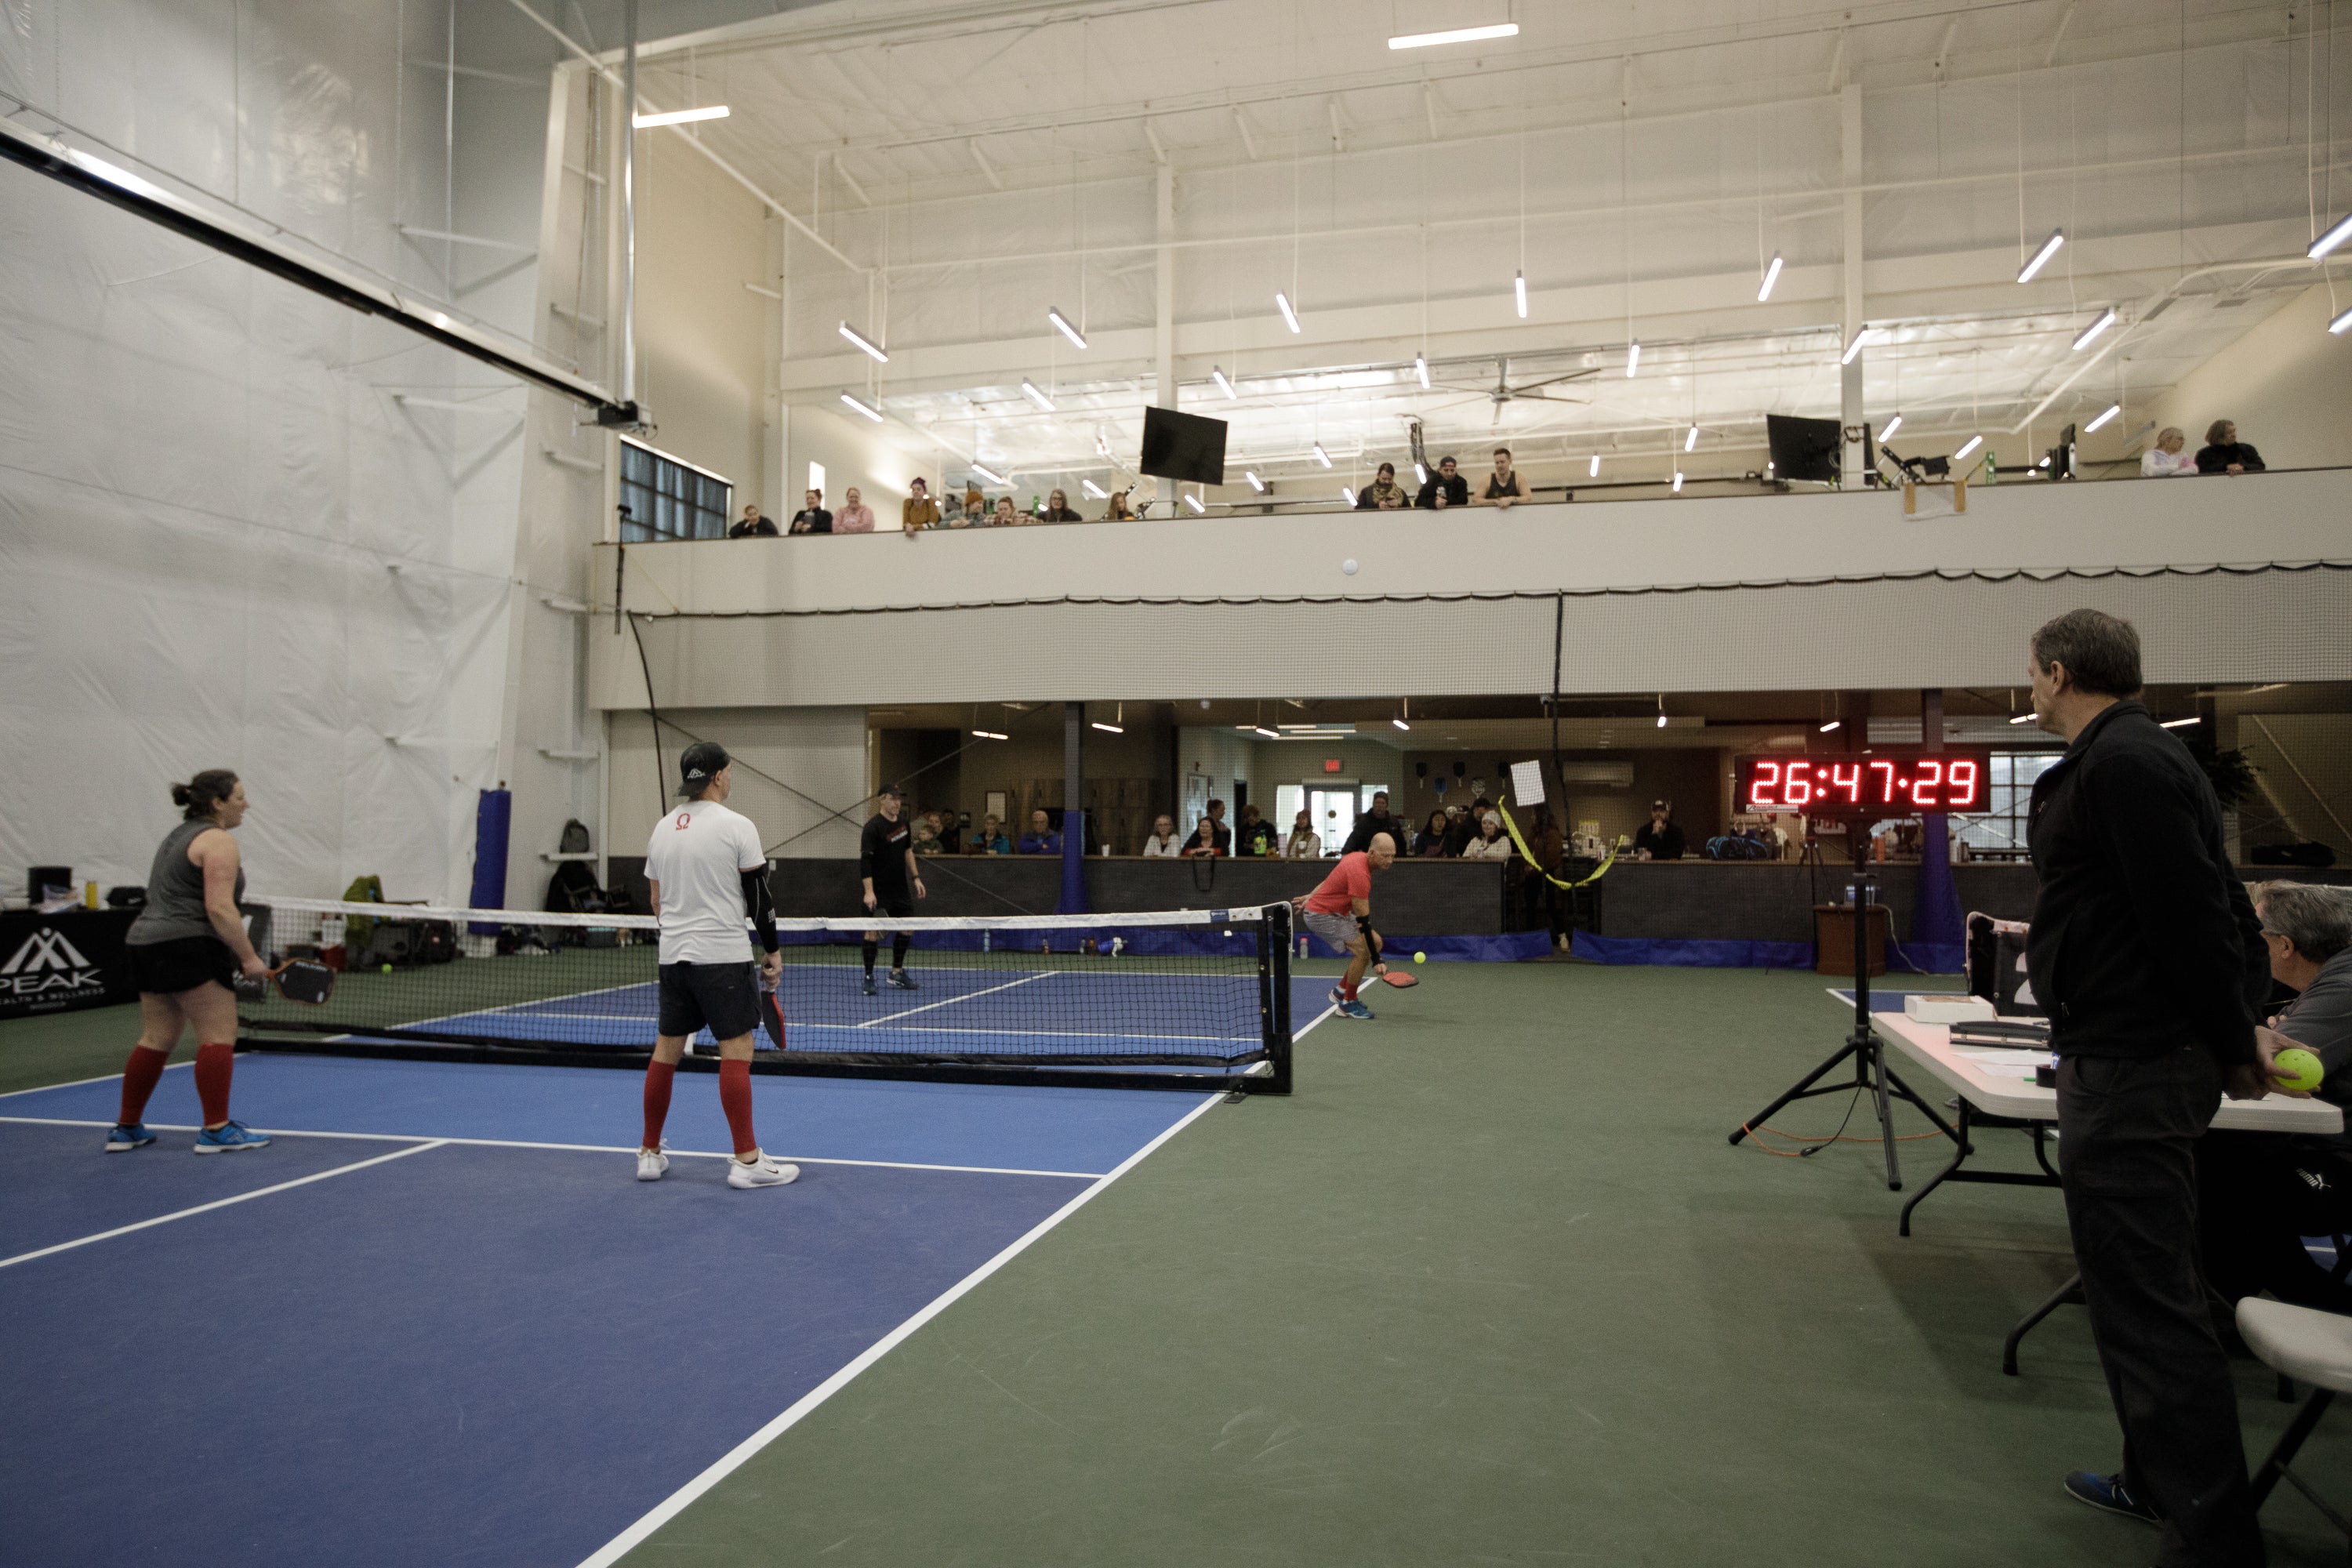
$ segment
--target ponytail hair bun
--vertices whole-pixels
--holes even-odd
[[[239,783],[239,776],[232,770],[212,769],[197,773],[186,783],[171,784],[171,797],[174,805],[183,807],[184,820],[199,820],[214,816],[220,803],[226,800]]]

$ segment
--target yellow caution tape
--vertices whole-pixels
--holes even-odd
[[[1594,871],[1585,878],[1575,881],[1565,880],[1545,870],[1538,858],[1530,852],[1507,809],[1498,805],[1496,808],[1514,843],[1528,864],[1548,881],[1563,889],[1573,889],[1598,880],[1613,864],[1618,855],[1613,845],[1608,856]]]

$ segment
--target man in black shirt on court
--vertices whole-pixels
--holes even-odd
[[[862,900],[866,910],[900,920],[913,918],[914,900],[928,895],[915,866],[910,825],[901,819],[901,797],[898,785],[886,784],[878,794],[878,813],[864,826],[861,839]],[[918,988],[905,968],[910,937],[904,930],[893,932],[889,984],[903,990]],[[862,949],[864,994],[878,994],[873,970],[878,951],[879,931],[865,931]]]

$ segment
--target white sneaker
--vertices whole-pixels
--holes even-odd
[[[640,1182],[649,1182],[660,1179],[667,1171],[670,1163],[666,1152],[642,1150],[638,1152],[636,1177]]]
[[[789,1184],[796,1180],[800,1173],[796,1165],[782,1162],[761,1153],[755,1162],[749,1163],[734,1159],[730,1159],[727,1181],[730,1187],[747,1189]]]

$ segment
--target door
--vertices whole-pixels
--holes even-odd
[[[1308,787],[1309,817],[1322,841],[1325,856],[1339,856],[1354,827],[1358,814],[1358,793],[1353,783],[1342,784],[1318,784]]]

